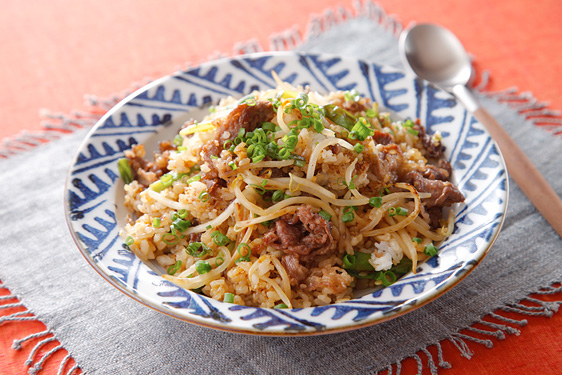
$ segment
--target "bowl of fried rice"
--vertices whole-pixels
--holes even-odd
[[[68,176],[66,207],[69,227],[81,253],[103,278],[132,298],[159,311],[191,323],[229,331],[269,335],[298,335],[338,332],[378,323],[411,311],[440,296],[464,278],[486,255],[501,228],[507,202],[507,176],[503,159],[488,133],[447,93],[412,78],[395,69],[371,62],[331,55],[294,53],[263,53],[212,61],[155,81],[124,99],[101,119],[82,144]]]

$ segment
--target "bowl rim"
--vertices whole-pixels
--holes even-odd
[[[505,220],[507,210],[509,194],[509,185],[508,172],[501,151],[486,129],[484,131],[491,141],[499,157],[500,167],[505,171],[505,191],[501,205],[502,209],[495,212],[501,217],[500,221],[491,231],[490,237],[486,244],[482,246],[481,255],[463,268],[453,276],[449,276],[443,285],[438,288],[434,287],[420,295],[401,304],[401,309],[381,318],[373,319],[367,318],[358,323],[329,327],[321,330],[305,331],[288,331],[282,330],[266,331],[222,324],[216,320],[194,319],[193,315],[187,316],[179,313],[174,309],[169,309],[153,303],[140,294],[125,287],[123,283],[108,274],[96,263],[91,255],[82,245],[73,226],[68,196],[70,189],[73,169],[80,154],[87,144],[93,134],[103,125],[106,120],[120,110],[140,94],[166,82],[176,76],[206,66],[220,65],[234,60],[272,56],[272,57],[317,56],[339,58],[347,63],[362,61],[402,73],[406,72],[391,66],[379,64],[370,60],[328,53],[284,51],[274,51],[252,53],[244,55],[227,57],[203,62],[172,74],[168,74],[141,87],[126,96],[105,113],[88,132],[79,146],[72,160],[71,165],[67,172],[64,187],[64,202],[65,220],[73,240],[82,255],[93,269],[112,286],[134,300],[154,310],[179,320],[200,326],[233,333],[246,334],[261,336],[294,337],[329,334],[349,331],[385,322],[413,311],[431,302],[440,297],[464,280],[483,260],[494,244],[498,237]],[[294,311],[306,309],[314,309],[314,307],[290,309],[286,311]],[[442,93],[446,91],[428,83]],[[254,307],[255,309],[272,310],[268,308]],[[203,298],[212,299],[207,296],[200,296]],[[332,304],[328,306],[335,306],[340,304]],[[219,303],[223,302],[214,300]]]

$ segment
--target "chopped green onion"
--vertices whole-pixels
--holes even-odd
[[[259,184],[263,187],[265,187],[267,184],[268,180],[266,179],[265,179]]]
[[[408,209],[401,207],[397,207],[396,210],[396,214],[400,216],[407,216],[409,211]]]
[[[434,243],[429,243],[431,244],[426,245],[424,251],[425,254],[429,256],[433,256],[437,255],[438,251],[436,247],[432,244]]]
[[[161,176],[160,179],[151,184],[150,187],[153,191],[159,192],[168,187],[171,186],[174,180],[174,176],[168,173]]]
[[[160,227],[161,223],[161,219],[157,217],[153,219],[153,227],[157,228]]]
[[[333,215],[330,215],[327,211],[323,210],[321,210],[318,214],[324,219],[327,221],[330,221],[332,216]]]
[[[413,237],[412,240],[414,242],[418,244],[421,244],[422,240],[422,239],[417,237]]]
[[[270,122],[265,122],[262,124],[262,128],[266,131],[275,131],[275,129],[276,125],[274,123]]]
[[[226,149],[230,149],[230,147],[234,145],[233,141],[231,140],[226,140],[223,144],[223,149],[228,150]]]
[[[175,220],[174,220],[172,224],[172,228],[174,228],[178,230],[180,232],[184,232],[187,228],[191,226],[191,221],[179,218]]]
[[[230,170],[236,170],[238,168],[235,162],[231,162],[227,165],[232,169]]]
[[[183,138],[180,134],[176,135],[173,141],[173,144],[177,146],[181,146],[183,143]]]
[[[198,260],[195,264],[195,268],[197,272],[201,275],[207,273],[212,270],[212,267],[207,261],[203,260]]]
[[[267,191],[264,187],[259,185],[253,184],[249,185],[259,194],[263,196]]]
[[[292,135],[288,137],[287,138],[284,143],[285,143],[285,148],[289,149],[290,150],[294,150],[296,146],[298,143],[298,138],[296,135]]]
[[[212,228],[212,225],[207,225],[206,229],[208,230]]]
[[[177,149],[178,152],[182,151],[186,151],[187,149],[187,147],[185,146],[178,146]]]
[[[211,157],[210,155],[211,159],[219,159],[219,157],[215,155],[211,155]]]
[[[225,293],[224,296],[223,302],[228,303],[234,303],[234,294],[230,293]]]
[[[132,236],[128,236],[125,240],[125,244],[128,246],[131,246],[134,242],[134,238]]]
[[[178,260],[174,265],[170,266],[167,270],[167,272],[169,275],[173,275],[181,268],[182,262],[181,260]]]
[[[369,205],[373,206],[371,207],[375,207],[379,208],[382,207],[382,197],[371,197],[369,200]]]
[[[313,126],[314,130],[318,133],[321,133],[324,129],[324,125],[319,121],[317,120],[313,122]]]
[[[345,223],[352,222],[354,219],[354,215],[353,211],[348,212],[344,213],[341,217],[342,222]]]
[[[412,128],[415,124],[414,123],[411,119],[407,119],[402,125],[404,127]]]
[[[210,196],[208,192],[204,191],[202,191],[199,195],[198,197],[201,202],[207,202],[209,200]]]
[[[190,255],[198,258],[201,257],[211,251],[211,249],[209,248],[204,244],[200,242],[192,242],[185,249],[186,253]]]
[[[419,131],[415,129],[411,129],[409,128],[408,127],[407,132],[413,135],[418,135],[419,133]]]
[[[189,212],[185,209],[182,209],[177,213],[179,218],[184,219],[188,216]]]
[[[188,185],[192,183],[193,182],[201,180],[201,175],[197,175],[193,176],[191,178],[187,179],[185,183]]]
[[[366,112],[366,116],[369,118],[373,118],[378,116],[378,114],[375,110],[371,109],[367,109]]]
[[[279,159],[284,160],[288,159],[290,157],[291,153],[291,151],[286,148],[281,148],[279,151],[278,155]]]
[[[408,209],[401,207],[390,207],[388,211],[390,217],[398,215],[401,216],[407,216],[409,211],[408,210]]]
[[[171,233],[167,233],[162,236],[162,241],[169,245],[176,245],[179,241],[179,239],[177,235]],[[167,239],[171,237],[173,238],[169,239]]]
[[[272,308],[277,309],[287,309],[288,307],[285,303],[281,303],[276,305]]]
[[[230,243],[230,239],[219,231],[214,231],[216,232],[211,233],[211,237],[213,238],[213,242],[218,246],[226,246]]]
[[[277,190],[273,193],[272,198],[273,202],[278,202],[284,199],[284,192],[280,190]]]
[[[265,158],[265,155],[261,154],[263,155],[259,155],[252,158],[252,162],[255,163],[257,163],[261,161]]]
[[[357,143],[354,147],[354,149],[356,153],[360,153],[364,150],[364,146],[363,144]]]
[[[370,125],[367,120],[363,118],[359,118],[359,119],[352,129],[350,135],[354,133],[355,131],[356,139],[363,141],[368,137],[373,135],[374,134],[374,130],[370,128]]]
[[[235,264],[239,263],[240,262],[245,262],[250,261],[251,249],[251,248],[248,244],[243,242],[238,245],[237,250],[237,251],[240,256],[235,262]],[[246,249],[246,255],[242,255],[242,249]]]
[[[118,160],[118,168],[120,175],[126,185],[133,181],[132,172],[129,160],[127,158],[123,158]]]
[[[305,161],[300,159],[295,159],[294,161],[294,165],[302,168],[303,167],[305,166]]]
[[[397,277],[396,277],[395,273],[390,270],[380,272],[376,280],[381,281],[383,286],[389,286],[396,282]]]
[[[352,101],[356,102],[360,99],[360,95],[357,90],[354,89],[354,90],[344,92],[344,98],[348,101]]]

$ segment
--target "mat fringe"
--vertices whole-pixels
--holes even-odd
[[[334,9],[327,9],[320,15],[312,14],[304,33],[295,27],[270,35],[267,50],[263,47],[257,39],[236,43],[232,49],[231,56],[266,51],[289,51],[310,39],[321,35],[336,25],[352,18],[366,18],[375,22],[397,37],[403,29],[403,25],[395,16],[387,14],[381,6],[370,0],[363,1],[354,0],[350,9],[341,6]],[[69,114],[57,113],[46,110],[41,111],[43,130],[38,132],[23,132],[12,138],[4,139],[0,145],[0,158],[7,158],[23,152],[30,151],[44,144],[80,129],[91,128],[110,109],[125,97],[151,81],[147,79],[136,83],[129,89],[105,99],[92,95],[85,95],[86,111],[74,111]],[[498,324],[481,318],[463,330],[471,333],[454,333],[444,339],[449,341],[458,349],[461,356],[470,359],[473,355],[468,342],[483,345],[490,349],[494,342],[490,339],[482,339],[470,334],[479,334],[501,340],[506,339],[506,334],[519,336],[521,331],[514,326],[524,327],[527,323],[526,319],[517,320],[503,316],[497,312],[503,311],[522,315],[551,317],[557,311],[562,303],[562,299],[555,302],[543,301],[536,298],[526,297],[515,303],[505,304],[486,316],[506,323]],[[491,92],[486,91],[490,81],[490,72],[486,70],[477,74],[471,88],[478,93],[495,99],[508,105],[534,124],[557,136],[562,135],[562,116],[560,111],[548,108],[549,103],[537,99],[529,92],[519,92],[515,86],[501,91]],[[437,342],[378,371],[374,374],[401,375],[403,361],[409,357],[417,362],[417,375],[421,375],[424,368],[429,370],[432,375],[437,375],[440,369],[451,369],[451,364],[444,360],[441,343]],[[35,374],[40,371],[46,360],[59,350],[65,350],[51,330],[45,330],[14,341],[13,346],[14,350],[21,350],[24,342],[47,336],[33,347],[25,364],[29,374]],[[5,316],[0,316],[0,323],[28,321],[37,319],[28,309]],[[15,307],[24,307],[22,302],[2,303],[18,298],[14,295],[0,296],[0,309]],[[562,286],[555,284],[541,288],[533,294],[548,295],[562,293]],[[40,348],[51,342],[59,344],[45,353],[40,359],[34,359]],[[61,360],[57,375],[61,375],[69,362],[74,359],[68,354]],[[208,61],[229,56],[219,51],[207,57]],[[65,374],[69,375],[80,369],[75,363]],[[437,359],[428,349],[433,346],[437,349]],[[177,69],[184,70],[191,67],[191,63],[186,63]],[[475,328],[476,324],[489,327],[494,330]],[[423,352],[428,361],[425,366],[420,356]],[[528,305],[521,302],[533,303],[535,305]],[[5,288],[0,280],[0,288]]]
[[[34,375],[41,371],[46,361],[59,351],[66,351],[50,329],[45,330],[30,334],[22,338],[14,340],[12,344],[12,349],[17,350],[29,349],[29,354],[24,364],[27,368],[28,374]],[[0,325],[10,322],[37,321],[37,317],[25,307],[23,303],[19,301],[16,295],[11,294],[0,296],[0,314],[4,311],[13,308],[24,308],[24,310],[5,315],[0,315]],[[73,358],[68,353],[59,364],[58,370],[57,374],[61,375],[68,366],[69,361]],[[69,375],[73,373],[80,368],[75,364],[65,373]],[[8,289],[0,280],[0,289]],[[55,343],[55,346],[47,350],[50,343]],[[39,355],[42,350],[43,352]]]

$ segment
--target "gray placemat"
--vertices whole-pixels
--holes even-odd
[[[221,332],[196,326],[170,318],[132,300],[109,285],[83,259],[71,238],[65,220],[63,206],[63,189],[67,171],[85,131],[79,132],[0,162],[0,200],[1,235],[0,278],[40,320],[48,326],[85,372],[95,374],[208,374],[311,374],[356,374],[375,373],[445,339],[451,339],[467,354],[462,342],[466,337],[456,333],[489,313],[519,300],[531,293],[562,279],[562,241],[533,207],[514,183],[510,180],[510,203],[504,228],[491,252],[468,277],[444,296],[417,310],[387,322],[352,332],[313,337],[285,338],[250,336]],[[297,48],[306,51],[323,51],[370,59],[379,63],[398,66],[396,37],[376,20],[359,17],[342,22],[321,33],[310,32],[307,40]],[[515,111],[495,98],[480,95],[484,104],[533,160],[560,195],[562,191],[562,175],[560,171],[562,142],[537,128]],[[430,357],[423,362],[433,372],[448,365],[439,359]],[[550,308],[545,303],[543,312]]]

